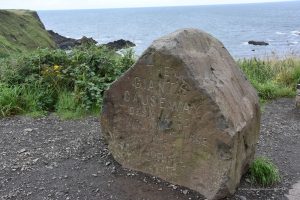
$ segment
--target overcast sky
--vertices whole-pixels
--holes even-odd
[[[290,0],[0,0],[0,9],[22,9],[45,10],[70,9],[88,9],[93,8],[91,9],[102,8],[112,8],[135,7],[145,7],[168,6],[196,5],[221,4],[246,3],[271,2],[286,1]]]

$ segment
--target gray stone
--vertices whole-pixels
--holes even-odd
[[[23,148],[17,152],[20,154],[23,153],[27,151],[25,148]]]
[[[30,128],[27,128],[23,130],[26,132],[32,132],[34,130]]]
[[[183,29],[156,40],[143,54],[135,64],[125,74],[112,84],[105,94],[101,118],[102,130],[114,158],[125,167],[153,175],[177,185],[181,185],[197,191],[209,199],[219,199],[233,193],[238,185],[241,177],[246,170],[254,155],[260,127],[260,112],[257,94],[221,42],[204,32],[194,29]]]
[[[297,94],[295,99],[295,103],[297,108],[300,108],[300,84],[298,84],[297,87]]]
[[[299,200],[300,198],[300,180],[299,182],[293,185],[292,187],[293,188],[289,190],[289,194],[285,196],[289,199],[287,200]]]

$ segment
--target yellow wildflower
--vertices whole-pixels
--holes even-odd
[[[58,65],[54,65],[53,67],[54,71],[59,71],[61,67]]]

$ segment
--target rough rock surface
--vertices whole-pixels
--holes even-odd
[[[297,108],[300,108],[300,84],[297,84],[297,95],[295,99],[295,103]]]
[[[297,95],[295,101],[297,109],[298,108],[300,108],[300,95]]]
[[[183,29],[156,40],[143,54],[133,67],[115,82],[111,86],[105,95],[101,120],[102,128],[114,158],[125,167],[154,175],[173,183],[188,187],[201,193],[209,199],[219,199],[233,193],[238,185],[241,177],[254,155],[260,127],[260,111],[256,92],[246,79],[222,43],[206,33],[193,29]]]

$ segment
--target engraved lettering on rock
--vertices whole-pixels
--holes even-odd
[[[129,102],[130,100],[130,96],[129,91],[125,91],[124,94],[124,100],[125,102]]]
[[[119,106],[124,107],[123,112],[127,112],[129,116],[146,120],[148,120],[149,124],[156,124],[159,119],[160,112],[165,111],[163,112],[172,113],[166,117],[166,115],[164,121],[169,121],[171,125],[168,129],[158,129],[159,126],[152,125],[145,128],[143,123],[138,123],[129,122],[131,128],[135,130],[141,130],[144,128],[154,129],[164,131],[168,131],[171,133],[176,133],[176,131],[182,131],[189,127],[189,122],[184,115],[192,115],[187,118],[195,118],[201,106],[202,105],[192,104],[181,99],[182,95],[186,95],[191,89],[190,85],[185,81],[183,77],[169,67],[163,67],[159,72],[158,77],[154,77],[155,81],[152,77],[150,72],[149,75],[150,78],[144,77],[142,78],[138,76],[134,77],[131,84],[132,87],[124,91],[123,96],[123,104]],[[146,65],[149,67],[154,67],[154,65]]]

